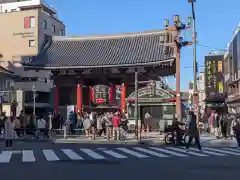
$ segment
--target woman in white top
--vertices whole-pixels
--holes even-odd
[[[13,125],[10,118],[8,118],[10,117],[6,118],[5,124],[5,128],[4,132],[5,136],[5,147],[8,148],[12,148],[12,144],[14,135]]]

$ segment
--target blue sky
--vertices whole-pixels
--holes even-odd
[[[46,2],[56,8],[60,19],[63,20],[67,28],[67,35],[107,34],[142,31],[146,30],[159,29],[163,29],[163,19],[168,18],[171,20],[174,14],[179,14],[184,22],[191,13],[191,7],[186,0],[46,0]],[[209,47],[197,46],[197,58],[199,66],[204,64],[204,56],[206,55],[215,48],[222,49],[226,49],[227,43],[232,40],[234,31],[237,27],[240,21],[237,15],[238,15],[240,4],[240,0],[197,0],[196,6],[197,30],[197,37],[199,44],[207,46]],[[193,79],[192,68],[184,68],[192,65],[192,47],[185,47],[181,53],[181,86],[182,90],[186,90],[188,87],[188,82]],[[183,33],[185,40],[191,40],[191,31],[187,31]],[[168,78],[171,87],[175,88],[175,82],[174,78]]]

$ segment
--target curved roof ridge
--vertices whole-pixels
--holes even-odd
[[[67,40],[65,41],[84,40],[92,40],[105,39],[103,40],[110,39],[126,38],[130,37],[143,36],[151,35],[163,33],[165,31],[163,30],[148,30],[150,31],[134,32],[127,33],[111,34],[100,34],[85,36],[53,36],[53,40],[56,41],[62,41]]]

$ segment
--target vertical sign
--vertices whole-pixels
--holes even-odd
[[[211,98],[209,99],[216,98],[223,98],[224,96],[224,89],[223,82],[224,84],[223,65],[223,55],[211,55],[205,57],[205,89],[207,98]]]

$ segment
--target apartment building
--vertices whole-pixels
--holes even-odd
[[[225,52],[224,59],[224,74],[225,78],[226,96],[226,101],[228,105],[229,109],[227,109],[231,112],[238,113],[240,112],[240,50],[240,25],[235,32],[233,40],[228,44],[228,51]]]
[[[17,115],[22,109],[30,113],[33,111],[33,93],[32,88],[34,84],[36,92],[36,111],[37,113],[49,106],[50,90],[53,86],[51,81],[49,79],[49,72],[43,71],[25,71],[21,64],[22,60],[27,58],[30,62],[32,56],[36,55],[46,47],[52,36],[61,36],[65,35],[65,25],[58,19],[56,10],[44,4],[42,0],[0,0],[0,21],[1,25],[0,44],[0,53],[2,54],[0,64],[3,67],[15,73],[15,75],[20,77],[15,79],[14,89],[18,91],[16,98],[18,104],[17,109]]]

